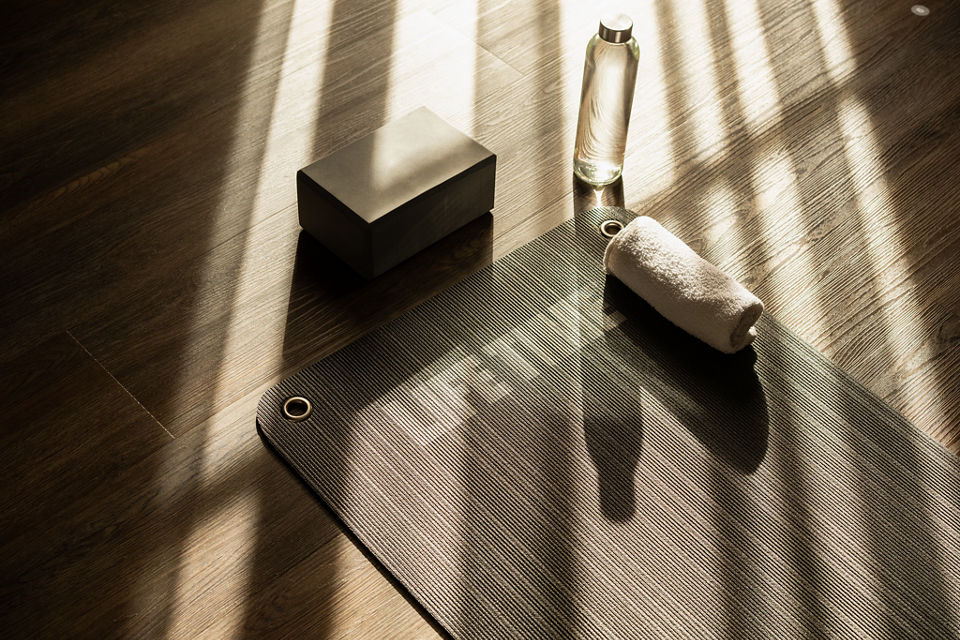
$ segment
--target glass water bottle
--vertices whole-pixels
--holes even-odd
[[[632,35],[632,19],[622,14],[602,16],[598,33],[591,38],[587,46],[574,155],[574,172],[580,179],[594,186],[601,186],[614,182],[621,174],[639,59],[639,49]]]

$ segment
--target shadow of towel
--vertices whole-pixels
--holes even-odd
[[[764,390],[753,368],[757,355],[751,346],[733,355],[718,352],[672,324],[614,277],[608,275],[604,290],[605,311],[618,323],[603,334],[608,348],[620,351],[625,361],[637,363],[637,385],[654,395],[712,454],[740,473],[749,474],[758,468],[766,454],[768,435],[768,416]]]

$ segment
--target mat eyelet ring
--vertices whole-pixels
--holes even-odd
[[[286,399],[282,406],[282,411],[283,415],[287,420],[294,421],[301,421],[309,417],[312,412],[312,405],[306,398],[299,396],[293,396]]]
[[[602,235],[607,238],[612,238],[623,229],[623,224],[619,220],[609,219],[600,223],[599,230]]]

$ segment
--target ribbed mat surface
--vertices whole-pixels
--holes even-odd
[[[264,436],[410,594],[455,638],[596,638],[681,637],[714,638],[905,637],[960,637],[960,463],[772,319],[763,319],[755,347],[732,357],[714,352],[672,327],[614,279],[605,279],[600,262],[605,240],[596,232],[599,221],[627,213],[603,207],[563,225],[366,337],[272,388],[260,403],[257,420]],[[279,407],[291,395],[305,395],[315,406],[304,422],[284,421]]]

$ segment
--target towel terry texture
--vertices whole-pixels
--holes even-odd
[[[608,244],[604,257],[604,267],[670,321],[687,332],[720,351],[732,354],[750,344],[756,336],[755,324],[763,310],[763,303],[742,285],[715,266],[703,259],[682,241],[650,217],[640,216],[631,221]]]

